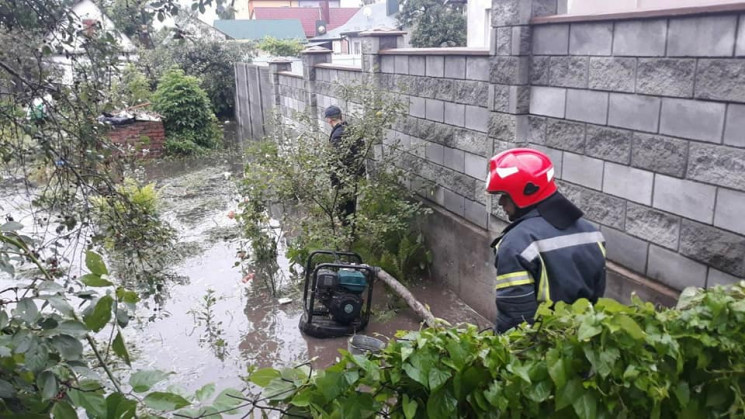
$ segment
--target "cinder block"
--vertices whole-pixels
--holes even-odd
[[[745,210],[745,193],[722,188],[719,188],[716,202],[716,206],[714,220],[714,225],[721,228],[745,235],[745,217],[742,215]]]
[[[637,71],[637,85],[636,92],[644,94],[653,95],[684,97],[692,97],[693,93],[696,63],[695,59],[675,59],[643,58],[639,60]]]
[[[681,225],[681,235],[679,251],[682,255],[709,265],[724,272],[741,277],[745,277],[745,265],[742,260],[745,253],[745,237],[722,229],[683,218]]]
[[[654,174],[649,172],[614,163],[606,162],[603,179],[603,191],[612,195],[618,196],[629,200],[647,205],[651,205],[654,180]]]
[[[465,202],[465,218],[469,221],[473,223],[482,228],[486,229],[489,215],[486,209],[485,205],[477,202],[466,199]]]
[[[669,175],[679,177],[683,177],[685,173],[688,156],[688,141],[659,136],[638,133],[634,133],[632,141],[632,148],[631,165],[635,167]]]
[[[603,182],[603,171],[604,161],[572,153],[565,152],[563,156],[563,168],[562,179],[569,182],[592,188],[596,190],[601,190]]]
[[[707,266],[687,258],[679,254],[655,245],[651,245],[649,249],[647,274],[650,278],[655,279],[675,289],[680,290],[690,286],[699,287],[704,287],[706,282],[707,272]]]
[[[394,56],[382,56],[381,59],[380,69],[382,73],[394,73],[395,71],[395,65]]]
[[[548,120],[545,144],[547,146],[574,152],[579,154],[583,153],[585,145],[585,124],[566,121],[564,120],[553,120]]]
[[[660,133],[680,137],[699,140],[714,143],[721,143],[725,117],[725,104],[719,103],[689,100],[664,98],[662,102],[662,108],[660,126]]]
[[[631,131],[622,130],[596,126],[592,125],[588,125],[586,138],[585,153],[589,156],[624,164],[629,164],[631,149],[631,139],[633,135]]]
[[[486,81],[490,81],[490,69],[491,65],[487,57],[466,57],[466,78],[470,80]]]
[[[569,26],[565,24],[557,25],[541,25],[533,27],[532,48],[534,55],[564,55],[568,53],[569,35]]]
[[[465,204],[466,198],[446,188],[442,188],[444,193],[444,205],[446,209],[452,212],[461,217],[465,217]]]
[[[706,223],[711,224],[713,218],[716,195],[716,188],[712,186],[696,182],[666,176],[657,174],[655,177],[655,188],[653,206],[666,211]]]
[[[726,123],[724,137],[724,144],[740,147],[745,147],[745,105],[729,104],[727,111]]]
[[[496,29],[496,38],[495,42],[496,54],[494,55],[511,55],[512,37],[512,27],[500,27]]]
[[[695,94],[695,98],[726,101],[745,102],[745,60],[741,59],[699,59],[696,75]]]
[[[529,80],[531,85],[549,85],[550,64],[551,56],[531,56],[530,76]]]
[[[446,56],[444,64],[444,77],[458,79],[464,79],[466,76],[466,57]]]
[[[444,151],[443,162],[445,166],[458,172],[463,173],[465,170],[465,152],[461,150],[454,149],[449,147],[444,147]]]
[[[444,56],[426,56],[426,75],[429,77],[444,77]]]
[[[628,202],[627,207],[625,228],[626,232],[640,238],[648,241],[671,249],[676,250],[678,246],[680,231],[680,217],[647,207]]]
[[[606,241],[606,258],[636,272],[644,274],[646,267],[647,255],[649,244],[642,240],[635,238],[615,229],[605,226],[601,226],[601,231]]]
[[[532,86],[530,92],[530,111],[532,114],[548,116],[559,118],[564,118],[565,114],[566,94],[566,89],[559,88]]]
[[[635,21],[626,21],[616,22],[613,43],[613,55],[620,56],[665,56],[665,51],[667,24],[666,20],[639,20]]]
[[[409,74],[409,56],[395,56],[394,62],[395,72],[397,74]]]
[[[425,155],[428,161],[442,165],[444,161],[444,149],[442,145],[430,142],[426,142],[426,148]]]
[[[613,34],[613,22],[604,23],[586,23],[572,24],[570,30],[569,53],[573,55],[602,55],[606,56],[611,54]]]
[[[656,132],[659,124],[659,111],[661,102],[660,98],[615,93],[610,94],[609,116],[608,125],[613,126],[651,132]]]
[[[439,100],[431,99],[425,99],[426,119],[439,122],[444,122],[444,102]]]
[[[509,86],[508,97],[508,113],[517,114],[525,114],[529,112],[530,100],[530,86]]]
[[[425,57],[423,56],[409,56],[409,75],[426,76],[426,71]]]
[[[465,105],[449,102],[445,102],[444,115],[444,122],[451,125],[460,126],[465,126]]]
[[[466,128],[467,128],[482,132],[488,132],[490,116],[489,110],[485,108],[474,106],[466,105],[465,116],[465,124]]]
[[[511,36],[511,49],[510,54],[515,55],[530,55],[532,48],[532,31],[530,26],[513,26]]]
[[[586,88],[588,84],[588,75],[589,57],[567,56],[553,56],[550,60],[550,64],[549,85],[557,87],[563,87]]]
[[[465,153],[464,157],[465,159],[465,173],[468,175],[477,179],[486,179],[488,160],[481,156],[470,153]]]
[[[608,102],[609,94],[605,92],[598,92],[585,90],[567,89],[566,108],[566,118],[569,119],[603,125],[607,123]]]
[[[598,57],[590,57],[589,66],[589,88],[599,90],[605,90],[621,92],[633,92],[635,88],[636,66],[636,58],[610,57],[606,58]]]
[[[410,115],[416,117],[421,118],[425,118],[426,114],[425,99],[414,96],[410,96],[410,112],[409,110]]]
[[[733,54],[735,42],[735,35],[737,24],[737,16],[731,15],[723,15],[719,16],[711,16],[671,19],[669,23],[667,56],[718,56],[729,57]]]
[[[709,268],[706,287],[711,288],[717,286],[728,286],[739,283],[741,281],[745,278],[739,278],[733,275],[728,274],[720,271],[713,268]]]
[[[745,168],[745,150],[737,148],[706,144],[691,142],[686,177],[690,179],[731,188],[737,190],[745,190],[745,176],[743,176],[743,168]]]

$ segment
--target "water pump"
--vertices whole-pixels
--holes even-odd
[[[303,333],[319,338],[343,336],[357,333],[365,328],[370,317],[374,272],[373,268],[363,263],[361,258],[357,253],[328,251],[312,252],[306,263],[304,294],[303,298],[304,312],[300,320],[299,327]],[[325,258],[334,260],[329,263],[320,263],[320,259]]]

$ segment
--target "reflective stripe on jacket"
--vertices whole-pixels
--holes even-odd
[[[586,220],[580,218],[564,230],[559,230],[541,217],[537,210],[533,210],[513,222],[495,246],[496,257],[495,265],[497,269],[496,288],[497,318],[496,329],[501,333],[525,321],[532,322],[538,305],[542,302],[554,303],[560,301],[571,303],[583,297],[594,303],[603,295],[605,288],[605,249],[603,235]]]

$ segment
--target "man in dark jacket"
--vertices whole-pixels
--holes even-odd
[[[497,316],[495,329],[501,334],[525,321],[531,323],[540,303],[545,302],[552,305],[559,300],[570,304],[581,298],[585,298],[594,303],[603,295],[605,288],[605,243],[602,234],[591,224],[582,218],[583,212],[558,192],[554,180],[554,168],[548,156],[535,150],[518,148],[503,152],[493,157],[489,163],[489,175],[486,182],[487,194],[501,194],[499,204],[507,214],[511,223],[492,244],[496,255],[495,265],[497,269],[496,292]]]
[[[364,175],[365,171],[364,162],[361,155],[364,147],[364,142],[361,138],[351,143],[346,137],[347,122],[343,120],[341,109],[332,105],[325,109],[324,114],[325,121],[333,128],[330,134],[329,141],[337,153],[338,159],[335,170],[331,174],[331,181],[333,186],[339,194],[337,207],[342,224],[348,225],[352,216],[356,211],[357,180]]]

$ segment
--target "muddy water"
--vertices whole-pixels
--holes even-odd
[[[165,162],[149,167],[148,171],[161,188],[165,218],[179,231],[181,246],[191,252],[173,270],[184,279],[180,284],[170,286],[163,305],[143,304],[130,340],[135,340],[138,356],[137,367],[156,368],[175,372],[172,382],[180,383],[188,390],[194,390],[207,383],[217,383],[219,387],[241,387],[248,366],[286,366],[313,360],[314,367],[324,367],[333,363],[338,356],[338,349],[347,347],[348,338],[318,339],[302,335],[297,326],[302,310],[300,284],[286,282],[281,294],[273,298],[261,282],[242,283],[243,274],[234,264],[241,241],[238,235],[238,224],[227,217],[228,211],[235,208],[238,198],[234,183],[240,165],[227,159],[204,162]],[[435,315],[453,323],[467,322],[486,327],[489,323],[456,298],[452,292],[433,282],[423,282],[411,287],[412,292],[424,303],[429,305]],[[390,297],[384,292],[382,283],[376,283],[371,321],[364,333],[385,340],[393,337],[397,330],[419,329],[419,319],[407,308],[399,308],[394,313],[388,309]],[[210,322],[206,321],[204,298],[211,289],[215,300],[210,310]],[[276,299],[285,296],[293,299],[292,303],[280,305]],[[280,255],[279,266],[287,272],[288,262]]]

